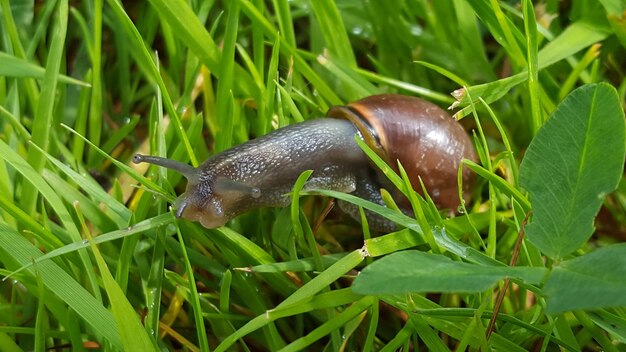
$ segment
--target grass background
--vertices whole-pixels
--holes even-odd
[[[474,135],[483,166],[519,192],[519,163],[533,136],[561,100],[580,84],[606,81],[616,88],[622,105],[626,94],[626,34],[623,1],[490,1],[486,0],[340,1],[210,1],[154,0],[139,2],[57,0],[44,2],[0,0],[0,222],[1,274],[5,276],[46,253],[50,257],[0,283],[0,351],[17,351],[71,346],[75,351],[97,346],[105,350],[189,349],[294,350],[306,348],[319,350],[474,349],[528,350],[579,349],[623,350],[626,312],[619,308],[597,313],[545,314],[545,302],[525,287],[514,286],[504,298],[501,317],[491,338],[484,338],[499,286],[477,294],[458,294],[378,296],[359,295],[348,289],[355,269],[372,260],[358,251],[369,231],[335,211],[317,227],[329,199],[325,197],[304,197],[290,209],[261,209],[238,217],[227,226],[213,231],[172,217],[167,206],[185,188],[180,175],[129,162],[134,153],[159,155],[196,165],[214,153],[288,124],[323,115],[328,108],[374,93],[393,92],[420,96],[446,107],[454,104],[457,116]],[[443,225],[454,239],[498,263],[509,263],[524,216],[510,198],[498,191],[490,178],[479,177],[471,202],[460,216],[446,220],[426,207],[423,222]],[[607,200],[596,222],[596,235],[575,254],[625,239],[624,182]],[[366,242],[373,257],[407,248],[436,249],[406,229]],[[554,265],[525,241],[519,264],[540,267]]]

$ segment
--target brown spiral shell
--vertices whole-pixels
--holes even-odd
[[[445,111],[436,105],[420,98],[391,94],[370,96],[343,106],[337,106],[330,109],[327,116],[348,119],[356,125],[366,142],[397,172],[398,159],[407,172],[414,189],[421,193],[420,176],[432,200],[440,207],[456,210],[459,204],[457,171],[463,158],[476,161],[476,154],[472,143],[464,128]],[[468,198],[467,192],[473,182],[473,174],[465,167],[463,173],[464,199]],[[406,204],[406,200],[398,200],[402,204]]]

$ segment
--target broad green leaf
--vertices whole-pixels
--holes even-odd
[[[354,291],[361,294],[401,294],[411,292],[481,292],[495,285],[498,281],[507,277],[518,278],[530,283],[539,283],[545,272],[546,268],[534,267],[514,267],[479,265],[454,261],[445,256],[411,250],[391,254],[373,263],[362,270],[352,286]]]
[[[573,310],[595,309],[606,307],[626,306],[626,255],[626,244],[616,244],[599,249],[577,258],[565,261],[555,268],[548,279],[545,286],[544,291],[547,296],[547,311],[552,314]]]
[[[533,220],[526,228],[527,238],[543,252],[553,258],[561,258],[580,247],[593,233],[593,222],[605,196],[616,188],[622,173],[625,154],[625,132],[624,115],[615,89],[607,84],[590,84],[574,90],[556,109],[544,126],[540,129],[528,148],[520,169],[520,183],[529,192],[533,209]]]

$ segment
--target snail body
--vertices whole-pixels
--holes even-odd
[[[207,228],[219,227],[237,215],[255,208],[288,205],[291,199],[284,194],[290,192],[298,176],[305,170],[314,170],[305,187],[309,189],[324,189],[350,193],[377,203],[382,203],[379,191],[384,181],[370,165],[369,160],[355,142],[354,136],[359,135],[393,167],[398,159],[408,172],[415,189],[421,189],[418,179],[420,175],[434,201],[442,207],[455,209],[458,204],[457,170],[463,158],[476,159],[473,147],[464,129],[444,111],[435,105],[418,98],[390,94],[371,96],[347,105],[331,108],[328,113],[329,118],[315,119],[290,125],[210,157],[197,168],[171,160],[152,156],[136,155],[133,162],[147,162],[180,171],[188,180],[187,188],[174,205],[176,216],[199,222]],[[393,225],[383,219],[373,218],[372,227],[388,231]],[[340,203],[341,208],[354,217],[359,215],[349,204]],[[464,173],[464,187],[470,186],[471,174]],[[397,201],[401,204],[405,201],[398,194]]]

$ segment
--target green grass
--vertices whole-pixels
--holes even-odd
[[[626,262],[626,187],[624,180],[624,107],[626,100],[626,6],[622,0],[573,1],[419,0],[212,1],[154,0],[140,2],[55,0],[42,2],[0,0],[0,277],[0,352],[59,348],[115,350],[334,350],[595,350],[618,351],[626,350]],[[437,211],[430,199],[413,193],[403,172],[396,174],[384,161],[374,160],[394,185],[407,194],[415,214],[407,215],[339,192],[302,190],[307,174],[294,187],[292,207],[253,210],[212,231],[173,216],[169,206],[186,185],[180,174],[130,161],[135,153],[166,157],[196,166],[211,155],[285,125],[323,116],[329,107],[385,91],[420,96],[444,107],[455,106],[453,111],[471,134],[481,161],[462,163],[477,176],[471,198],[454,217]],[[332,198],[354,203],[398,223],[399,231],[378,235],[334,209],[325,219],[325,209]]]

